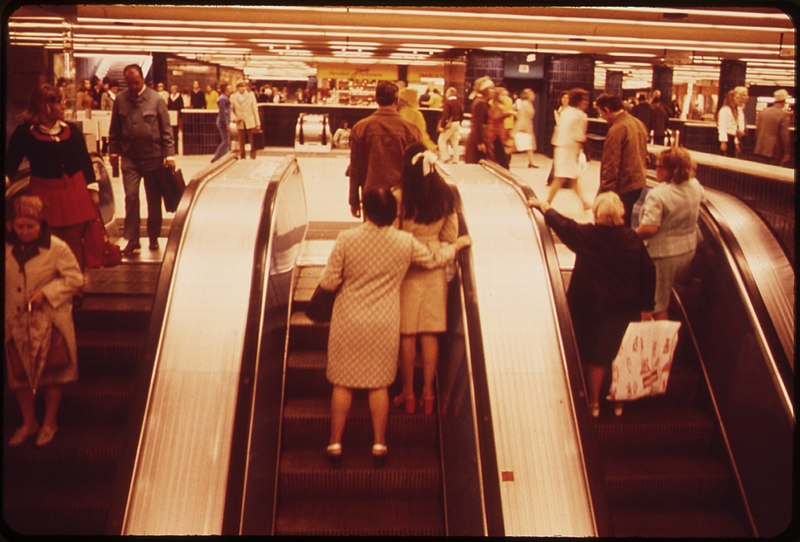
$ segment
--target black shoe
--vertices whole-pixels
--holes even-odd
[[[140,242],[132,240],[127,243],[126,247],[122,251],[122,255],[129,257],[139,253],[141,250]]]
[[[159,242],[157,237],[150,237],[149,242],[149,249],[152,250],[159,250]]]

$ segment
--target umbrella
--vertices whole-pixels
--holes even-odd
[[[10,322],[11,339],[15,348],[26,377],[33,393],[36,394],[40,378],[43,372],[50,347],[52,332],[52,320],[40,309],[33,309],[29,303],[25,310],[13,317]]]

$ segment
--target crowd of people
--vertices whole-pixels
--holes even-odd
[[[376,111],[353,125],[337,129],[337,146],[350,149],[348,207],[364,224],[339,235],[320,279],[320,288],[337,292],[331,323],[326,376],[332,384],[330,440],[325,453],[334,462],[342,456],[342,436],[355,389],[367,388],[374,435],[372,454],[379,462],[387,457],[386,429],[389,407],[433,415],[439,335],[446,330],[447,279],[444,268],[471,240],[459,235],[453,193],[435,169],[436,162],[459,162],[458,133],[465,110],[453,87],[418,98],[416,90],[381,80],[375,90]],[[592,105],[609,126],[601,157],[598,194],[588,198],[577,180],[583,166],[590,93],[577,87],[560,96],[553,136],[553,183],[546,201],[529,200],[577,258],[567,293],[581,357],[586,366],[591,414],[599,416],[602,384],[629,321],[667,318],[672,287],[690,267],[697,245],[697,220],[704,193],[687,149],[672,145],[659,154],[655,168],[660,185],[641,196],[645,188],[648,139],[658,137],[658,95],[628,112],[620,96],[604,92]],[[7,361],[7,375],[24,420],[8,443],[17,447],[35,434],[41,447],[54,439],[62,385],[78,378],[72,306],[81,289],[85,265],[84,240],[87,224],[98,216],[95,175],[80,127],[64,120],[64,96],[56,86],[41,84],[33,91],[25,116],[10,138],[5,169],[7,188],[25,157],[30,163],[30,181],[6,196],[6,353],[15,348],[13,329],[21,315],[43,310],[61,337],[64,363],[35,383],[45,389],[46,410],[43,425],[36,419],[30,378]],[[139,186],[143,179],[148,207],[147,231],[151,249],[157,250],[161,226],[161,195],[154,174],[163,167],[175,169],[175,132],[168,113],[187,104],[198,107],[213,91],[222,141],[212,161],[228,151],[231,123],[237,123],[242,158],[260,124],[256,95],[243,80],[234,90],[226,81],[204,91],[196,81],[186,102],[176,86],[147,86],[140,67],[131,63],[123,72],[126,89],[113,85],[98,100],[111,106],[109,160],[120,163],[125,194],[125,255],[139,252]],[[531,168],[535,149],[533,91],[526,88],[515,101],[488,77],[480,77],[472,86],[471,127],[465,150],[467,164],[488,158],[508,167],[510,153],[523,151]],[[568,183],[593,215],[593,223],[581,224],[550,207],[556,193]],[[722,152],[736,147],[743,95],[734,88],[726,105],[734,133],[719,138]],[[438,143],[429,138],[419,105],[441,106]],[[778,91],[762,123],[784,127],[786,91]],[[422,368],[422,386],[414,387],[414,367],[419,352]],[[773,160],[783,161],[783,137],[777,132]],[[95,104],[89,80],[79,102]],[[390,399],[387,389],[399,376],[402,392]],[[637,226],[631,227],[635,202],[642,203]]]

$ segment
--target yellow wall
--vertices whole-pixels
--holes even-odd
[[[317,79],[357,79],[380,80],[391,80],[393,81],[398,79],[398,70],[397,66],[374,64],[376,65],[362,64],[329,64],[319,65],[317,69]]]

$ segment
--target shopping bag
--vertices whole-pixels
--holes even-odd
[[[186,187],[181,170],[180,169],[174,170],[166,165],[158,170],[156,177],[160,189],[163,196],[165,209],[169,212],[174,212],[177,208],[179,202]]]
[[[631,322],[625,332],[617,355],[612,363],[612,380],[608,398],[612,401],[634,400],[643,397],[664,394],[666,391],[681,322],[665,320],[651,321]]]
[[[85,264],[87,268],[94,269],[102,267],[112,267],[120,264],[122,257],[120,248],[115,244],[111,242],[100,216],[97,217],[90,222],[87,228],[84,239],[84,248]]]
[[[533,149],[533,144],[532,135],[526,132],[516,132],[514,135],[514,142],[515,148],[517,152],[525,152]]]

